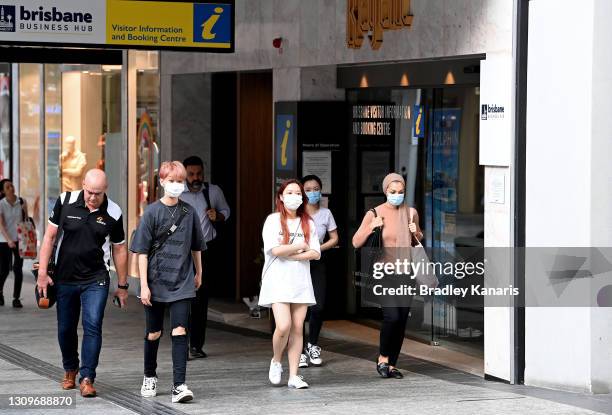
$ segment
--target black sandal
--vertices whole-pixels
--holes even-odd
[[[389,378],[390,374],[389,370],[389,366],[388,363],[382,362],[378,363],[377,364],[377,371],[382,378]]]

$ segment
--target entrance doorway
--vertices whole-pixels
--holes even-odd
[[[211,74],[211,181],[221,187],[232,212],[230,218],[217,234],[216,243],[219,247],[217,261],[220,267],[215,269],[215,276],[209,283],[212,297],[241,302],[243,297],[251,297],[258,295],[261,275],[262,254],[261,247],[261,230],[266,217],[272,212],[272,190],[270,186],[272,174],[272,155],[273,85],[271,71],[233,72]]]
[[[432,88],[368,88],[347,90],[347,100],[353,109],[360,106],[383,106],[395,109],[388,119],[376,119],[383,122],[382,126],[351,131],[349,151],[350,177],[355,209],[350,216],[355,218],[351,231],[358,227],[365,211],[386,201],[381,189],[384,176],[393,171],[402,175],[406,182],[406,202],[417,209],[424,234],[423,245],[432,249],[434,261],[457,261],[457,251],[465,247],[480,248],[484,246],[484,168],[478,164],[479,132],[479,87],[467,85]],[[465,303],[462,298],[417,297],[413,302],[406,332],[408,337],[434,345],[438,345],[480,358],[484,356],[484,303],[471,299]],[[367,324],[377,325],[381,317],[379,309],[368,307],[361,300],[360,287],[356,286],[354,294],[356,317]],[[441,286],[453,283],[453,279],[440,279]],[[359,112],[353,111],[352,121]]]

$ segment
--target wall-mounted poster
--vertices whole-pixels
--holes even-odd
[[[428,217],[433,217],[434,236],[433,234],[434,247],[438,247],[452,253],[454,249],[454,239],[456,235],[457,190],[459,155],[459,139],[461,120],[461,109],[445,108],[433,110],[432,143],[432,157],[428,159],[428,172],[434,172],[431,180],[433,195],[431,208],[434,212],[428,212]]]
[[[385,176],[391,172],[390,157],[390,153],[387,151],[363,151],[361,157],[361,193],[365,194],[378,193],[382,193],[382,182]]]
[[[302,154],[302,177],[308,175],[316,175],[321,179],[323,187],[322,193],[328,194],[332,194],[332,155],[331,151],[304,151]]]

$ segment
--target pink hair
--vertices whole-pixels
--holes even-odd
[[[182,163],[178,161],[166,161],[161,164],[159,171],[159,178],[162,180],[166,179],[168,176],[172,174],[176,180],[185,180],[187,175],[186,170]]]

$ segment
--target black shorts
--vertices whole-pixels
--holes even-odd
[[[189,326],[189,317],[192,298],[189,298],[168,303],[151,301],[152,306],[145,306],[146,331],[145,335],[156,332],[163,331],[164,317],[165,309],[168,308],[170,312],[171,329],[181,326],[187,330]]]

